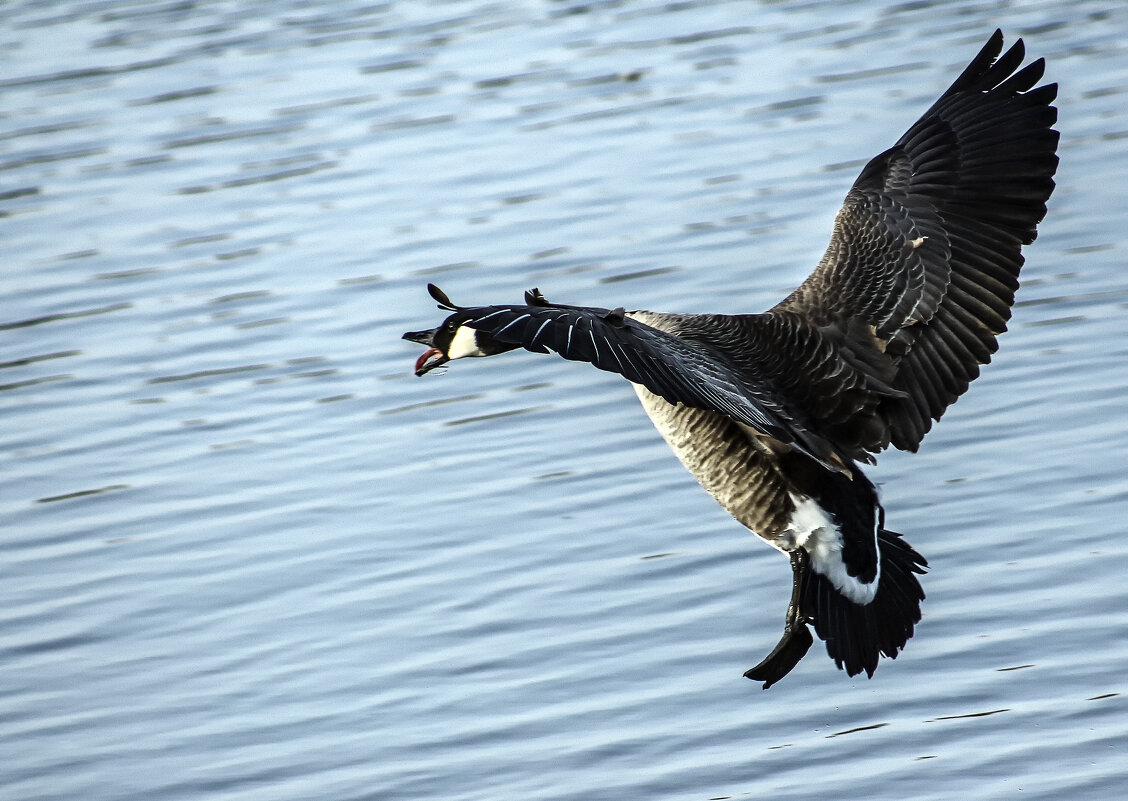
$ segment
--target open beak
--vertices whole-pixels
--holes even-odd
[[[417,361],[415,365],[415,374],[421,377],[431,370],[448,362],[450,360],[436,348],[432,347],[423,353]]]
[[[446,363],[450,360],[437,348],[433,347],[433,340],[437,329],[415,332],[407,332],[403,334],[403,339],[428,346],[428,350],[423,353],[415,363],[414,371],[417,376],[422,376],[433,369]]]

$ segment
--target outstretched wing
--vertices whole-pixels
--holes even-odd
[[[818,326],[857,317],[872,326],[898,368],[892,387],[907,397],[889,400],[882,408],[895,447],[914,451],[933,423],[964,392],[997,348],[996,336],[1005,330],[1022,265],[1021,245],[1032,243],[1054,187],[1058,133],[1050,127],[1056,122],[1056,83],[1034,88],[1045,72],[1042,58],[1019,70],[1025,54],[1021,39],[1001,57],[1003,35],[999,30],[945,93],[892,147],[869,162],[847,195],[824,258],[809,278],[774,310],[797,313]]]
[[[588,362],[605,371],[616,373],[646,388],[671,403],[715,411],[812,456],[831,470],[843,470],[843,465],[828,442],[817,435],[785,406],[769,381],[756,383],[740,376],[725,356],[706,343],[676,336],[635,319],[621,308],[615,310],[550,304],[535,290],[526,294],[527,305],[474,307],[456,307],[465,324],[497,340],[540,353],[554,351],[566,359]]]

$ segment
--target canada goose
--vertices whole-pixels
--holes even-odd
[[[404,334],[404,338],[429,347],[414,365],[418,376],[454,359],[494,355],[520,347],[591,364],[629,379],[649,416],[680,460],[715,499],[744,526],[790,557],[794,580],[782,638],[771,654],[744,675],[769,687],[786,675],[809,650],[812,626],[840,670],[872,676],[881,654],[893,658],[913,635],[924,593],[917,578],[928,564],[900,535],[888,530],[876,490],[857,465],[888,446],[915,451],[935,420],[962,394],[997,348],[996,336],[1006,329],[1022,263],[1021,245],[1032,243],[1052,192],[1057,164],[1056,84],[1036,85],[1045,72],[1042,58],[1020,69],[1025,53],[1021,38],[1001,58],[1003,35],[998,29],[955,82],[895,144],[865,165],[836,217],[829,246],[814,272],[788,297],[763,314],[677,314],[552,304],[534,288],[520,305],[458,307],[433,284],[428,291],[451,315],[435,329]]]

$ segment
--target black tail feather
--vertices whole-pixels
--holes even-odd
[[[812,622],[819,638],[825,641],[829,656],[851,676],[864,672],[871,677],[882,655],[894,658],[913,635],[915,626],[921,619],[920,605],[926,596],[915,574],[923,574],[928,562],[896,533],[882,529],[878,534],[882,571],[877,592],[872,602],[864,606],[853,603],[838,592],[827,578],[814,571],[808,571],[802,592],[802,614]]]

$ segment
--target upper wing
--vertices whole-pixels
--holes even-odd
[[[527,305],[457,308],[463,323],[499,341],[542,353],[552,350],[567,359],[587,362],[641,385],[670,402],[715,411],[812,456],[831,470],[844,470],[842,460],[827,441],[810,430],[802,418],[786,407],[770,381],[755,382],[741,377],[728,359],[708,343],[676,336],[634,319],[621,308],[613,310],[550,304],[535,290],[526,294]],[[662,317],[648,314],[648,320]]]
[[[1006,329],[1022,263],[1021,246],[1033,241],[1054,187],[1058,133],[1050,127],[1056,122],[1056,83],[1033,88],[1044,73],[1042,58],[1018,70],[1025,55],[1021,39],[1000,57],[1003,36],[998,30],[955,82],[894,146],[868,163],[847,195],[825,255],[812,275],[774,310],[799,314],[817,326],[856,317],[871,325],[898,368],[892,387],[907,397],[887,401],[882,408],[894,446],[914,451],[935,420],[964,392],[997,347],[996,336]]]

